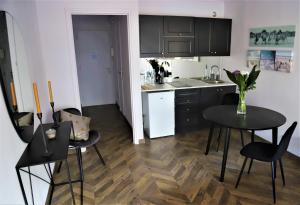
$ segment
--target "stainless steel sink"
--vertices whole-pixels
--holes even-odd
[[[204,82],[211,84],[221,84],[225,82],[222,80],[201,80]]]
[[[193,79],[203,81],[203,82],[211,84],[221,84],[225,82],[226,81],[220,80],[215,80],[205,79],[202,77],[192,77],[194,78],[190,78]]]

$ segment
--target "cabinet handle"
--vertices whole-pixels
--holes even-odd
[[[220,91],[222,92],[223,90],[221,87]]]
[[[216,54],[218,52],[215,51],[214,53]]]

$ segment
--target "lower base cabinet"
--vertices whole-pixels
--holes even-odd
[[[224,94],[236,91],[236,86],[217,86],[213,87],[190,89],[176,90],[175,93],[175,132],[185,132],[190,131],[197,130],[209,127],[209,122],[203,119],[202,114],[203,110],[211,106],[217,105],[221,104],[222,100]]]

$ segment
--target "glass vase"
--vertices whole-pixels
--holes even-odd
[[[237,108],[237,114],[241,115],[245,115],[246,113],[246,105],[245,100],[246,94],[245,96],[245,91],[240,91],[239,98],[239,102]]]

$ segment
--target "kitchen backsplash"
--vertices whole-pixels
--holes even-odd
[[[220,66],[221,62],[221,57],[200,57],[199,60],[197,56],[193,58],[171,58],[173,59],[163,58],[157,59],[159,62],[168,61],[170,65],[170,67],[165,67],[165,69],[171,72],[172,72],[172,77],[188,78],[193,77],[197,77],[204,76],[204,72],[206,64],[209,68],[213,65],[217,65]],[[151,71],[152,69],[151,65],[146,60],[153,59],[155,58],[150,58],[148,59],[144,58],[140,58],[140,62],[141,78],[143,78],[143,73],[144,75],[147,71]]]

